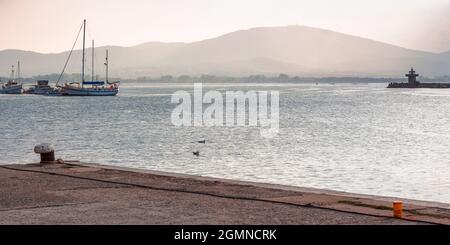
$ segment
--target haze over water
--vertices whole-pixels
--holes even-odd
[[[104,98],[84,97],[80,98],[0,95],[0,164],[38,162],[38,156],[32,152],[36,144],[47,142],[55,144],[58,158],[119,166],[279,184],[330,189],[334,190],[450,203],[450,120],[448,116],[450,109],[450,90],[391,90],[385,89],[385,84],[357,85],[247,84],[204,84],[204,92],[212,89],[221,91],[234,90],[280,90],[280,132],[277,138],[267,139],[261,137],[259,128],[193,127],[173,127],[170,118],[174,105],[170,103],[171,94],[178,90],[193,91],[193,84],[123,84],[119,96]],[[200,157],[194,157],[192,151],[200,150]],[[194,142],[203,139],[207,141],[205,145]]]

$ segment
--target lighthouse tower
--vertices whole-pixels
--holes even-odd
[[[408,83],[409,85],[414,87],[417,86],[417,82],[418,83],[416,79],[419,75],[420,74],[416,74],[416,73],[412,67],[408,74],[404,75],[407,77],[408,77]]]

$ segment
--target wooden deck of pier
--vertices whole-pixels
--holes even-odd
[[[80,165],[60,164],[42,165],[9,165],[0,167],[0,224],[188,224],[356,224],[422,224],[435,223],[450,224],[450,210],[443,204],[407,201],[405,205],[405,220],[392,218],[392,199],[365,196],[285,186],[242,182],[148,171],[141,171],[82,164]]]

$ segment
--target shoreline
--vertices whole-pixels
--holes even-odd
[[[442,224],[450,224],[450,204],[358,194],[318,189],[196,176],[174,173],[109,166],[98,164],[76,162],[72,163],[41,165],[37,164],[0,166],[0,224],[195,224],[425,224],[429,223]],[[392,202],[398,200],[404,201],[404,219],[396,219],[392,217]]]

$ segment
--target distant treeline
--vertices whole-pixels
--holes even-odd
[[[259,83],[269,82],[280,83],[386,83],[394,80],[390,78],[375,78],[353,77],[324,77],[320,78],[316,77],[311,77],[289,76],[285,74],[281,74],[277,76],[254,75],[243,77],[222,76],[208,75],[194,76],[190,76],[184,75],[176,77],[169,75],[158,77],[140,77],[134,80],[140,82],[185,82],[189,83],[196,82],[236,82]]]
[[[193,76],[184,75],[178,76],[167,75],[159,77],[139,77],[135,79],[131,79],[109,78],[109,81],[137,82],[172,83],[170,82],[185,83],[202,82],[215,83],[213,82],[222,83],[240,82],[253,83],[322,83],[378,83],[401,82],[406,82],[406,78],[381,78],[359,77],[310,77],[290,76],[285,74],[281,74],[277,76],[253,75],[244,77],[222,76],[209,75]],[[57,81],[60,75],[58,74],[50,74],[46,75],[34,76],[30,78],[24,78],[22,82],[29,83],[33,83],[37,80],[48,80],[53,83]],[[74,73],[72,74],[64,74],[60,80],[61,83],[70,82],[75,82],[80,81],[82,74]],[[446,76],[442,77],[430,78],[420,76],[419,81],[426,82],[446,82],[450,83],[450,76]],[[10,78],[0,77],[1,82],[7,81]],[[95,80],[105,80],[105,77],[96,77]],[[85,80],[92,80],[89,76]]]
[[[169,75],[158,77],[140,77],[128,81],[145,82],[185,82],[189,83],[196,82],[246,82],[250,83],[267,82],[294,83],[378,83],[401,82],[406,82],[407,78],[383,78],[361,77],[310,77],[290,76],[285,74],[281,74],[277,76],[253,75],[245,77],[219,76],[210,75],[192,76],[183,75],[177,77]],[[438,77],[434,78],[420,77],[419,80],[425,82],[450,82],[450,76],[443,77]]]

